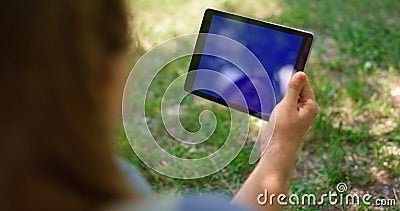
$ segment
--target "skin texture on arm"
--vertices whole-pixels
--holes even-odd
[[[272,135],[270,144],[265,151],[256,167],[232,201],[235,204],[240,204],[258,210],[281,210],[282,206],[278,204],[277,199],[279,194],[285,194],[287,191],[291,174],[296,164],[297,158],[296,154],[301,144],[303,138],[314,119],[318,113],[318,108],[313,91],[307,78],[304,72],[297,72],[292,78],[287,88],[286,95],[282,100],[275,108],[270,119],[275,121],[275,128],[271,128],[273,124],[268,124],[264,130],[262,140],[261,149],[265,149],[266,140]],[[266,189],[268,192],[268,201],[264,206],[260,205],[257,200],[260,194],[265,194]],[[270,198],[271,194],[275,194],[271,206]],[[262,201],[266,199],[262,198]]]

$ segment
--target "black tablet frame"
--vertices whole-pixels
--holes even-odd
[[[293,74],[298,71],[304,71],[306,63],[310,53],[314,37],[313,33],[306,31],[285,26],[269,22],[262,21],[234,14],[213,9],[206,9],[203,18],[199,33],[204,34],[208,33],[212,18],[214,15],[238,21],[263,27],[290,34],[296,35],[302,37],[302,42],[295,65]],[[261,113],[248,108],[243,107],[230,102],[227,102],[221,99],[205,93],[192,89],[196,74],[194,70],[197,70],[200,62],[206,39],[206,36],[198,36],[195,47],[194,53],[192,56],[189,68],[189,74],[187,75],[184,87],[185,91],[190,92],[190,93],[217,103],[251,115],[264,120],[269,120],[270,114]]]

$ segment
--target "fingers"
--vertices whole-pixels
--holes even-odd
[[[303,118],[313,120],[318,113],[318,106],[316,102],[315,96],[305,73],[303,72],[297,72],[292,78],[289,83],[286,93],[286,95],[284,99],[291,109],[295,109],[300,112],[300,116]]]
[[[307,78],[304,72],[298,72],[294,74],[289,83],[288,86],[285,97],[284,99],[290,104],[297,107],[299,99],[307,82]]]
[[[305,84],[301,93],[300,94],[300,101],[310,99],[314,101],[316,101],[315,98],[315,96],[309,81],[306,77]]]
[[[301,116],[306,119],[310,121],[311,121],[315,118],[318,113],[318,106],[315,97],[314,93],[308,80],[306,78],[305,84],[301,93],[300,92],[300,96],[299,103],[301,104],[300,115]]]

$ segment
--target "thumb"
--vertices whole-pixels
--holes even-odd
[[[288,85],[286,92],[285,99],[289,104],[294,104],[297,108],[298,101],[304,87],[306,83],[306,76],[304,72],[300,72],[300,71],[296,73],[295,73],[291,79]]]

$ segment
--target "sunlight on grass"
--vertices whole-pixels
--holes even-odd
[[[134,24],[140,48],[145,51],[166,40],[178,36],[198,32],[204,10],[210,7],[251,17],[312,31],[316,38],[306,71],[315,92],[320,108],[320,113],[305,139],[304,145],[291,187],[291,192],[302,193],[322,193],[334,189],[337,182],[345,182],[356,192],[367,192],[393,199],[393,193],[387,190],[397,189],[400,196],[400,130],[400,33],[400,15],[397,2],[390,0],[374,1],[370,0],[362,1],[353,0],[345,1],[328,0],[324,1],[293,0],[249,1],[210,0],[196,1],[174,0],[160,0],[156,1],[139,0],[131,2],[135,20]],[[187,71],[190,58],[186,58],[169,65],[152,86],[158,91],[150,96],[146,111],[149,115],[149,124],[164,146],[173,154],[189,158],[200,157],[219,148],[225,139],[229,128],[230,115],[227,109],[203,99],[191,96],[184,99],[180,105],[181,111],[180,116],[182,124],[190,131],[198,129],[198,116],[203,110],[208,109],[216,113],[218,123],[216,130],[210,141],[200,147],[189,147],[172,141],[171,137],[163,132],[163,128],[160,118],[160,97],[170,81]],[[122,155],[138,166],[149,180],[156,191],[177,194],[189,191],[222,191],[232,195],[238,190],[255,165],[248,165],[248,159],[262,121],[251,117],[250,139],[236,159],[220,172],[199,180],[178,180],[162,176],[148,169],[133,153],[122,134],[118,134],[118,146]]]
[[[278,0],[267,1],[249,0],[245,2],[246,6],[242,6],[244,2],[240,0],[229,1],[227,0],[207,0],[197,1],[175,0],[159,0],[155,1],[143,0],[138,0],[136,1],[132,1],[132,7],[137,18],[135,25],[141,45],[147,50],[155,45],[174,37],[188,34],[197,33],[199,30],[201,21],[204,11],[208,8],[222,9],[227,11],[239,13],[245,15],[250,15],[255,18],[262,18],[274,15],[279,15],[282,11]]]

